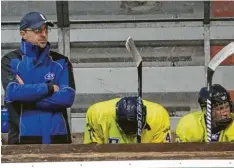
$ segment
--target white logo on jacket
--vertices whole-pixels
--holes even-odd
[[[46,74],[44,78],[47,80],[53,80],[55,76],[55,74],[50,72]]]

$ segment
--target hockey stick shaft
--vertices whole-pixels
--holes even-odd
[[[142,63],[141,61],[138,67],[137,66],[138,76],[138,101],[137,120],[138,124],[137,137],[137,143],[141,143],[142,126],[142,105],[143,107],[142,102],[143,102],[142,99]]]
[[[142,61],[137,68],[138,74],[138,95],[141,99],[142,97]]]
[[[137,68],[138,78],[138,91],[137,108],[137,139],[137,143],[141,143],[142,124],[142,58],[132,38],[130,37],[129,37],[126,42],[126,47],[128,51],[132,53],[133,59],[136,64]]]
[[[213,93],[211,89],[212,84],[212,80],[214,72],[213,70],[208,67],[207,68],[207,85],[208,97],[207,101],[206,114],[206,121],[207,137],[207,142],[211,142],[212,136],[212,108],[213,104],[212,103]]]

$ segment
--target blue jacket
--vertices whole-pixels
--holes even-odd
[[[5,101],[8,106],[9,116],[9,144],[30,144],[37,143],[35,144],[66,143],[70,143],[71,139],[70,130],[68,124],[66,108],[71,107],[74,101],[75,95],[75,87],[72,66],[67,57],[51,51],[49,42],[43,50],[29,43],[22,40],[20,49],[6,54],[2,59],[2,84],[5,91]],[[20,76],[25,83],[21,86],[16,79],[16,75]],[[53,92],[53,84],[59,85],[60,90],[57,92]]]

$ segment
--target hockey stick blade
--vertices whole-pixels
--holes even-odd
[[[215,55],[209,63],[208,66],[211,70],[215,71],[216,68],[227,58],[233,54],[234,54],[234,42],[231,42]]]
[[[142,97],[142,58],[132,38],[130,37],[128,37],[127,41],[126,39],[126,43],[125,45],[128,51],[132,53],[133,59],[133,60],[135,63],[137,67],[138,77],[138,96],[141,97]]]
[[[139,66],[142,61],[142,58],[140,54],[139,53],[138,49],[137,49],[133,40],[130,36],[126,41],[126,44],[125,45],[128,51],[132,53],[133,58],[134,62],[137,64],[137,68]]]

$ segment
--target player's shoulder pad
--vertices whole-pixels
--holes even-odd
[[[145,100],[145,102],[143,99],[143,102],[146,107],[147,113],[147,117],[149,124],[151,124],[155,122],[155,121],[160,122],[160,121],[165,123],[163,124],[168,124],[166,123],[170,121],[170,120],[168,111],[164,108],[161,104]]]
[[[179,123],[183,123],[183,126],[185,123],[185,125],[189,124],[187,125],[193,125],[193,124],[198,122],[204,114],[202,111],[195,111],[191,112],[185,115],[180,119]]]
[[[203,115],[205,114],[201,111],[193,111],[191,112],[190,112],[182,117],[185,118],[197,118],[201,116],[202,115]]]
[[[161,112],[159,113],[163,113],[166,112],[168,115],[168,113],[165,107],[162,105],[158,103],[146,100],[143,100],[144,105],[148,108],[152,110],[159,111]]]
[[[89,115],[95,115],[96,117],[101,116],[107,116],[105,117],[110,116],[114,114],[110,112],[115,112],[116,102],[117,104],[118,99],[110,99],[112,100],[107,100],[99,102],[98,102],[94,104],[89,107],[87,113],[93,113]]]

